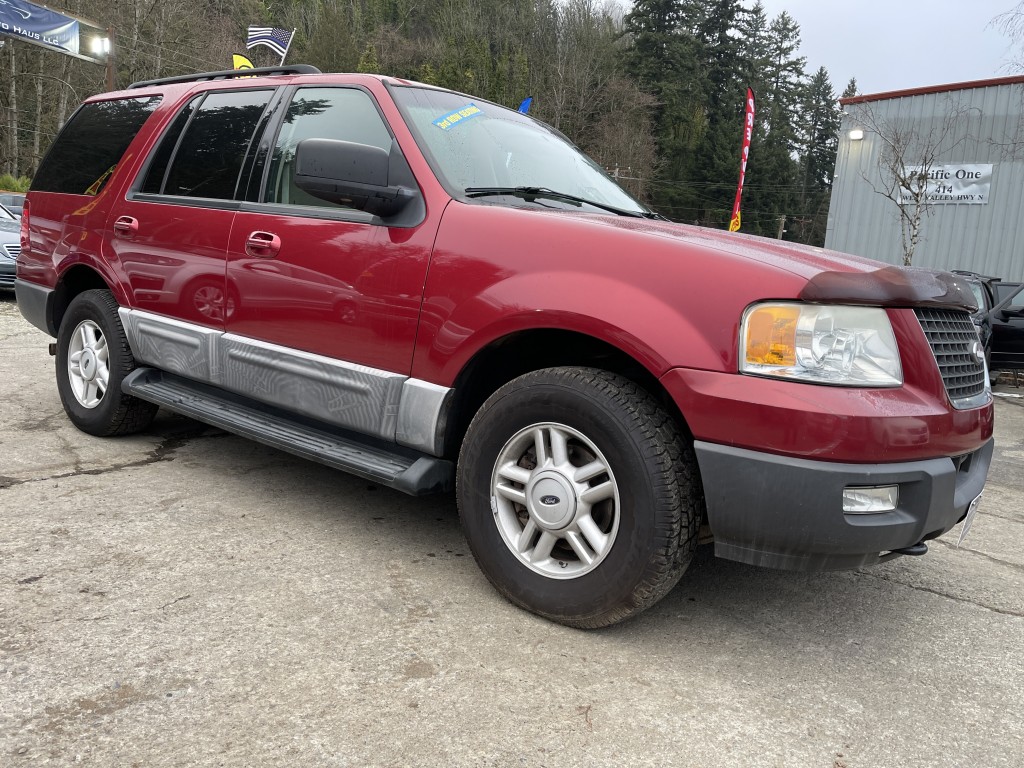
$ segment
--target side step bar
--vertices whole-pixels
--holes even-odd
[[[453,487],[454,469],[452,462],[379,442],[342,433],[308,423],[277,409],[155,369],[142,367],[132,372],[122,382],[122,391],[177,413],[310,460],[315,461],[412,495],[420,495],[449,490]]]

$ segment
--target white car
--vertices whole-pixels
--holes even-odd
[[[0,204],[0,289],[13,289],[14,285],[17,258],[20,253],[20,218],[16,216],[5,207]]]

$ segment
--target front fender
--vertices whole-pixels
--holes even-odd
[[[543,271],[511,275],[490,284],[474,295],[464,297],[457,303],[428,299],[424,305],[413,375],[448,385],[477,352],[498,339],[517,332],[536,329],[560,329],[590,336],[612,345],[639,362],[656,377],[673,367],[670,349],[685,343],[689,367],[721,370],[724,358],[677,308],[637,286],[625,284],[609,276],[575,271]]]
[[[774,260],[750,257],[751,248],[724,247],[722,242],[702,230],[644,220],[544,209],[452,202],[446,208],[436,238],[426,281],[412,375],[448,387],[476,352],[501,336],[528,329],[559,328],[592,336],[629,354],[657,377],[674,367],[735,373],[739,324],[745,307],[754,299],[795,297],[807,280]]]

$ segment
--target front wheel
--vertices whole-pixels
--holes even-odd
[[[152,421],[158,406],[125,394],[121,390],[121,380],[136,367],[134,359],[117,312],[118,304],[109,290],[94,289],[83,292],[72,301],[62,319],[58,334],[57,353],[57,382],[59,394],[68,417],[81,431],[98,436],[125,435],[145,429]]]
[[[457,480],[460,514],[465,534],[478,564],[495,587],[512,602],[539,615],[570,626],[590,628],[614,624],[651,606],[676,584],[692,558],[703,505],[695,459],[673,420],[644,389],[623,377],[596,369],[552,368],[523,375],[502,387],[487,400],[471,423],[461,451]]]

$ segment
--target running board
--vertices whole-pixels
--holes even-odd
[[[411,495],[421,495],[452,489],[455,468],[451,462],[404,449],[389,450],[389,446],[319,427],[293,417],[283,411],[156,369],[143,367],[132,372],[122,382],[122,392],[155,404],[179,414],[290,453],[352,474]]]

